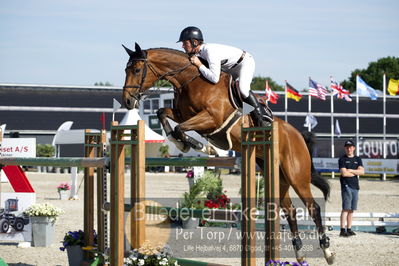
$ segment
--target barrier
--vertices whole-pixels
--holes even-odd
[[[130,146],[132,151],[131,162],[131,195],[132,203],[130,207],[131,216],[139,219],[132,219],[131,228],[131,238],[132,248],[139,248],[145,240],[145,221],[139,215],[138,209],[141,203],[145,198],[144,175],[145,161],[144,133],[142,120],[136,126],[118,126],[115,122],[111,127],[111,210],[111,246],[110,261],[111,265],[122,265],[123,257],[124,219],[123,215],[124,207],[124,168],[125,164],[124,151],[125,145]],[[255,164],[256,150],[263,151],[263,169],[270,169],[265,176],[266,197],[265,202],[279,208],[279,168],[277,128],[242,128],[242,210],[252,211],[256,210],[255,197]],[[242,244],[241,265],[256,265],[255,248],[255,239],[250,237],[256,231],[256,217],[249,215],[243,215],[242,224],[243,239]],[[266,231],[266,261],[279,259],[279,239],[274,237],[273,232],[279,231],[279,215],[275,217],[265,217],[268,221]],[[190,158],[191,165],[211,166],[212,159]],[[185,161],[180,159],[161,159],[152,165],[171,165],[172,161],[179,164]],[[233,161],[221,163],[231,166]],[[129,136],[131,140],[124,140],[124,136]],[[129,129],[129,133],[123,133]],[[223,162],[219,159],[219,163]]]
[[[145,200],[145,163],[156,165],[224,166],[231,167],[235,164],[235,159],[215,158],[155,159],[145,160],[144,121],[140,120],[135,126],[119,126],[115,121],[111,126],[111,159],[110,224],[110,265],[123,265],[124,251],[124,196],[125,184],[124,180],[125,168],[125,146],[130,147],[132,155],[129,162],[131,166],[131,217],[140,218],[139,206]],[[97,177],[98,183],[97,190],[98,252],[103,253],[107,247],[108,223],[104,205],[107,201],[107,190],[106,175],[104,168],[107,162],[105,156],[105,134],[86,132],[85,141],[85,155],[89,158],[0,158],[0,165],[31,165],[35,166],[84,167],[85,171],[84,224],[85,242],[89,247],[94,245],[93,233],[94,227],[94,168],[97,168]],[[255,163],[256,151],[263,151],[263,169],[270,169],[265,172],[266,204],[273,204],[279,208],[279,170],[277,127],[271,128],[242,128],[242,210],[255,210]],[[256,217],[247,214],[242,221],[242,231],[245,236],[242,240],[242,265],[256,265],[255,248],[255,239],[250,237],[256,230]],[[268,221],[266,231],[266,261],[279,258],[278,239],[272,237],[274,232],[279,231],[279,217],[267,217]],[[145,219],[132,219],[131,225],[131,242],[132,248],[139,248],[145,241]],[[87,259],[91,254],[85,253]]]

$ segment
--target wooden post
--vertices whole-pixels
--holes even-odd
[[[108,195],[107,190],[107,172],[104,166],[100,168],[97,168],[97,235],[98,243],[97,243],[99,251],[103,253],[108,246],[108,215],[103,211],[103,207],[104,203],[108,201],[107,196]],[[106,157],[106,130],[102,130],[100,134],[97,139],[97,157]]]
[[[255,169],[255,164],[256,150],[254,145],[248,144],[253,137],[251,132],[246,132],[242,131],[242,176],[241,180],[242,192],[242,230],[241,228],[242,235],[242,239],[241,243],[242,247],[241,261],[241,265],[246,266],[252,266],[256,265],[256,255],[255,248],[256,240],[254,236],[256,223],[256,206],[255,197],[256,191],[255,186],[256,182]]]
[[[123,130],[111,130],[111,138],[112,142],[117,142],[117,143],[111,143],[111,219],[111,235],[110,244],[111,248],[110,253],[110,265],[117,266],[123,265],[124,253],[124,168],[125,162],[124,145],[119,143],[118,142],[122,140]],[[112,126],[117,126],[119,122],[112,122]]]
[[[132,210],[131,211],[131,223],[130,227],[131,233],[131,244],[133,249],[140,248],[146,239],[145,230],[145,217],[146,219],[144,200],[145,202],[145,132],[144,121],[139,119],[137,126],[138,126],[137,130],[131,130],[131,141],[136,140],[138,144],[131,144],[131,195],[130,194]]]
[[[266,232],[265,243],[265,262],[272,260],[280,260],[280,214],[279,216],[280,208],[280,197],[279,174],[279,158],[278,135],[278,124],[275,122],[271,132],[269,133],[271,143],[267,144],[265,160],[267,167],[265,171],[265,228]]]
[[[84,171],[84,218],[85,246],[94,246],[94,233],[93,235],[94,227],[94,168],[90,167],[86,167]],[[90,130],[85,130],[85,144],[90,144],[85,147],[85,152],[84,156],[90,158],[94,158],[94,147],[89,145],[94,143],[93,136],[87,136],[86,133],[90,133]],[[92,254],[85,252],[85,258],[91,258]]]

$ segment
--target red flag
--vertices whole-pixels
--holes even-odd
[[[102,129],[106,130],[104,129],[106,129],[105,124],[105,114],[103,111],[100,118],[100,120],[102,124]]]
[[[277,94],[271,90],[270,86],[269,88],[268,80],[266,80],[265,93],[266,91],[266,102],[271,102],[273,104],[277,104],[277,101],[279,98],[278,94]]]

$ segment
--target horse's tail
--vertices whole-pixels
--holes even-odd
[[[309,132],[302,132],[302,135],[306,143],[311,159],[311,183],[321,190],[324,196],[325,200],[327,200],[329,196],[330,192],[330,185],[326,179],[320,176],[320,175],[316,170],[313,163],[313,155],[312,157],[313,151],[313,147],[315,143],[315,136],[313,133]]]

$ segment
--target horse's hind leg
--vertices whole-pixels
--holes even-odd
[[[323,250],[324,256],[328,264],[333,264],[335,257],[335,253],[332,253],[329,249],[330,243],[330,239],[325,233],[325,228],[322,224],[321,211],[319,204],[315,201],[312,195],[310,187],[310,183],[302,184],[301,187],[296,186],[294,189],[303,202],[307,208],[310,215],[315,223],[316,227],[318,231],[319,239],[319,243],[322,250]]]
[[[293,205],[291,199],[289,195],[289,184],[285,180],[281,179],[280,186],[280,200],[281,208],[284,213],[288,223],[293,237],[292,242],[296,256],[298,262],[303,262],[305,258],[304,253],[302,249],[303,245],[299,234],[297,222],[296,217],[296,209]],[[283,176],[281,170],[280,172],[280,176]]]

